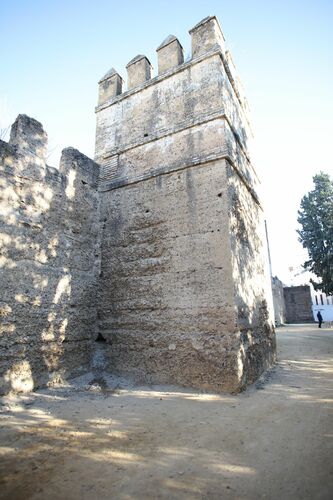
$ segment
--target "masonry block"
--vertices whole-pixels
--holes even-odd
[[[160,74],[183,63],[184,59],[183,49],[180,43],[176,37],[170,34],[162,43],[157,49],[158,59],[158,73]]]
[[[38,156],[41,160],[45,160],[47,150],[48,138],[47,134],[44,130],[42,124],[36,120],[23,114],[19,114],[11,128],[9,144],[17,147],[23,154]]]
[[[128,89],[131,89],[143,83],[151,78],[151,74],[152,68],[151,64],[146,56],[142,55],[138,55],[129,62],[126,67],[128,76]]]
[[[223,53],[225,49],[225,40],[218,21],[215,16],[211,16],[205,18],[193,27],[189,32],[191,36],[192,48],[192,57],[196,57],[214,48],[219,48]]]
[[[122,93],[122,89],[123,81],[120,75],[112,67],[104,76],[99,82],[99,99],[98,104],[100,105]]]

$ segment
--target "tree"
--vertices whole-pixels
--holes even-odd
[[[333,183],[328,174],[321,172],[313,177],[314,189],[302,198],[300,208],[298,212],[298,221],[302,228],[297,231],[299,235],[299,240],[307,251],[310,259],[303,264],[304,268],[314,273],[321,281],[310,280],[316,290],[320,290],[329,295],[333,294]]]

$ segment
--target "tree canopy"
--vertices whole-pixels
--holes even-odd
[[[303,265],[304,268],[314,273],[320,281],[310,280],[316,290],[320,290],[329,295],[333,294],[333,182],[328,174],[321,172],[313,177],[314,189],[304,196],[301,201],[300,208],[298,212],[298,221],[302,228],[297,231],[299,236],[299,240],[308,251],[309,259]]]

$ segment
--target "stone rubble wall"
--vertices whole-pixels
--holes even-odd
[[[230,259],[226,258],[225,251],[228,247],[229,233],[227,218],[227,197],[220,195],[226,181],[224,161],[217,161],[204,166],[198,166],[154,178],[106,193],[102,196],[101,209],[104,227],[102,243],[102,259],[99,308],[99,330],[108,343],[109,371],[132,375],[137,379],[152,382],[174,383],[216,390],[235,390],[237,375],[234,371],[234,352],[238,339],[233,335],[235,326],[233,299],[233,287]]]
[[[96,337],[96,289],[99,266],[98,211],[98,195],[97,191],[98,169],[97,164],[73,148],[63,149],[59,171],[45,164],[47,137],[40,123],[20,114],[13,126],[9,143],[0,141],[1,184],[0,253],[1,292],[0,297],[0,392],[26,391],[37,387],[59,382],[67,377],[83,373],[89,365],[93,343]]]
[[[275,325],[280,326],[286,322],[286,310],[284,296],[283,285],[282,281],[276,277],[272,277],[272,285],[273,301],[274,307]]]
[[[99,189],[101,194],[101,277],[99,289],[99,329],[105,339],[110,371],[129,374],[144,382],[170,382],[212,390],[237,392],[256,379],[275,359],[275,341],[270,287],[262,212],[258,192],[260,184],[250,160],[251,131],[247,120],[247,107],[239,89],[229,53],[224,50],[224,39],[215,17],[203,20],[190,31],[192,38],[192,59],[185,63],[173,56],[175,67],[159,59],[171,54],[158,48],[159,68],[169,68],[152,79],[136,72],[136,86],[124,92],[119,89],[103,103],[101,99],[97,108],[96,159],[101,165]],[[180,43],[171,36],[165,41],[173,46],[179,56]],[[138,55],[134,60],[136,65],[144,64],[143,71],[147,66],[147,58]],[[109,83],[122,81],[121,77],[112,69]]]
[[[240,348],[238,361],[241,381],[244,386],[254,382],[262,372],[274,364],[276,357],[273,304],[270,279],[267,244],[265,236],[265,224],[263,210],[247,184],[240,177],[230,164],[227,168],[228,186],[229,229],[231,249],[232,273],[234,289],[234,297],[236,313],[236,320],[240,337]]]

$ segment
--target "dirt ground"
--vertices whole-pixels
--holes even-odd
[[[3,398],[1,408],[1,469],[0,498],[13,500],[30,499],[36,500],[173,499],[331,499],[333,490],[332,427],[333,329],[324,328],[320,330],[313,325],[295,325],[278,329],[279,362],[276,368],[245,392],[237,396],[208,394],[175,387],[145,387],[131,386],[128,381],[107,377],[93,380],[93,374],[77,379],[65,388],[41,390],[26,396]]]

